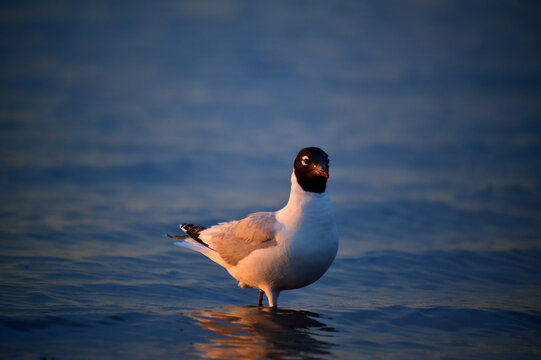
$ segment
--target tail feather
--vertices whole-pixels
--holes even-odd
[[[208,256],[213,252],[215,252],[213,250],[207,247],[202,246],[201,244],[193,239],[189,238],[186,239],[186,240],[179,242],[172,243],[176,246],[190,249],[201,253]]]
[[[185,239],[189,237],[188,235],[173,235],[167,234],[165,235],[169,238],[181,239]]]
[[[175,246],[181,247],[196,251],[204,255],[221,266],[226,267],[226,263],[217,252],[212,249],[207,245],[203,243],[199,240],[194,239],[190,237],[186,237],[183,241],[174,243]]]

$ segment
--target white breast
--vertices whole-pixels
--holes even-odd
[[[328,194],[306,193],[292,178],[292,189],[289,202],[283,209],[277,212],[277,220],[285,226],[279,234],[283,242],[289,263],[285,269],[287,274],[282,285],[282,289],[291,289],[305,286],[315,281],[324,274],[335,258],[338,248],[338,233]]]

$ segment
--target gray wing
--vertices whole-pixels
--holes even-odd
[[[235,265],[254,250],[274,246],[276,245],[275,235],[276,231],[276,220],[274,212],[260,212],[251,214],[242,220],[218,224],[203,231],[199,234],[200,239],[219,254],[228,264]]]

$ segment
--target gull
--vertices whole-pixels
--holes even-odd
[[[282,209],[272,212],[258,212],[250,214],[245,219],[219,223],[208,228],[191,224],[181,224],[180,227],[187,235],[167,235],[172,238],[184,239],[173,244],[199,252],[226,269],[230,275],[238,281],[238,286],[259,289],[258,306],[262,306],[263,293],[267,296],[269,307],[277,307],[280,291],[302,288],[318,280],[327,270],[335,258],[338,248],[338,231],[326,186],[329,178],[329,157],[322,149],[315,147],[308,147],[301,150],[294,159],[290,193],[288,202]]]

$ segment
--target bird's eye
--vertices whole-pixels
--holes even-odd
[[[302,157],[301,163],[303,166],[307,166],[309,162],[309,157],[305,155],[305,156]]]

